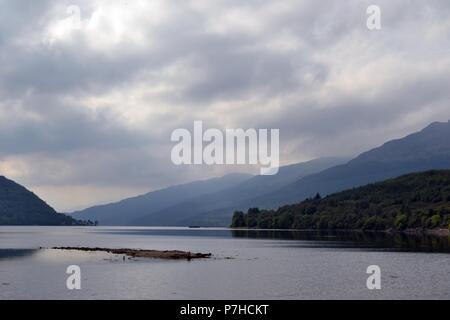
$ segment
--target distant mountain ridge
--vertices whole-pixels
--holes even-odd
[[[346,164],[331,168],[317,174],[306,177],[269,195],[262,199],[255,199],[255,205],[267,208],[274,208],[281,205],[298,202],[319,192],[324,195],[363,185],[396,177],[409,173],[437,169],[450,169],[450,121],[445,123],[437,122],[431,124],[421,131],[409,135],[403,138],[390,141],[379,147],[363,153]]]
[[[230,174],[222,177],[188,183],[165,188],[142,195],[122,200],[118,202],[91,207],[86,209],[70,213],[70,215],[78,219],[84,219],[96,220],[103,225],[132,225],[134,220],[142,216],[156,212],[174,204],[182,201],[209,193],[219,191],[230,187],[240,183],[252,177],[251,175],[245,174]]]
[[[352,161],[354,162],[369,161],[403,161],[411,159],[426,159],[433,155],[433,157],[437,157],[441,156],[446,158],[450,156],[450,120],[447,122],[434,122],[422,130],[418,132],[409,135],[401,139],[392,140],[382,145],[381,147],[375,148],[362,154]]]
[[[33,193],[22,186],[3,176],[0,176],[0,225],[74,225],[79,223],[71,217],[58,213],[46,203]]]
[[[278,174],[273,176],[257,176],[233,174],[222,177],[175,186],[148,193],[144,195],[123,200],[115,203],[88,208],[70,214],[78,219],[84,219],[97,220],[103,225],[177,225],[189,223],[188,219],[210,211],[226,208],[225,213],[229,212],[228,208],[238,201],[257,196],[267,192],[276,190],[308,174],[321,171],[327,168],[346,161],[342,158],[323,158],[297,164],[281,167]],[[219,222],[223,224],[223,219]]]
[[[164,209],[151,215],[145,216],[135,221],[135,225],[208,225],[206,226],[224,225],[231,218],[231,213],[235,210],[248,208],[253,202],[253,199],[277,190],[305,176],[316,173],[340,163],[343,163],[348,159],[344,158],[320,158],[309,161],[281,167],[277,175],[269,176],[258,175],[241,183],[219,192],[211,193],[182,202],[178,203],[173,206]]]
[[[351,160],[335,158],[320,159],[281,168],[277,176],[257,176],[232,184],[225,188],[215,190],[211,189],[199,194],[187,194],[183,197],[169,199],[176,196],[177,192],[167,194],[167,198],[163,205],[157,206],[149,206],[143,203],[143,210],[123,210],[121,215],[127,219],[126,223],[119,222],[126,225],[156,225],[179,226],[193,225],[206,226],[226,226],[230,224],[232,212],[236,210],[246,210],[253,207],[268,209],[274,209],[280,206],[299,202],[318,193],[325,195],[356,187],[397,177],[405,174],[436,169],[450,169],[450,122],[434,122],[421,131],[411,134],[403,138],[390,141],[381,146],[368,151]],[[94,219],[88,214],[82,214],[92,212],[92,208],[75,214],[76,217]],[[105,216],[113,216],[117,203],[108,208],[111,212],[104,211]],[[160,192],[164,193],[168,190],[148,194],[156,199],[161,196]],[[176,186],[167,189],[175,190],[181,186]],[[132,203],[133,199],[123,200]]]

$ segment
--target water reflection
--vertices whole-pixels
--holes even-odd
[[[284,240],[295,240],[302,241],[301,246],[320,247],[360,248],[391,250],[396,251],[421,252],[433,252],[450,253],[450,237],[445,237],[423,234],[419,235],[397,234],[391,234],[379,232],[357,232],[335,231],[308,231],[264,230],[231,230],[232,237],[242,238],[261,239]]]
[[[106,228],[92,229],[97,233],[144,236],[181,237],[233,238],[263,239],[272,240],[295,240],[290,243],[272,243],[273,246],[310,247],[321,248],[355,248],[375,250],[394,251],[423,252],[431,252],[450,253],[450,237],[435,236],[423,234],[419,235],[397,234],[391,234],[380,232],[334,231],[321,231],[313,230],[309,231],[301,230],[266,230],[244,229],[212,228],[169,228],[153,227],[143,228],[127,227],[125,228]]]
[[[31,256],[37,253],[39,251],[36,249],[0,249],[0,262],[1,260],[22,259]]]

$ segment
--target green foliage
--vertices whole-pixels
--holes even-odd
[[[260,210],[256,208],[249,209],[246,215],[233,218],[232,227],[237,225],[250,228],[297,229],[342,229],[385,230],[389,229],[404,230],[410,228],[450,228],[450,170],[434,170],[426,172],[410,174],[398,178],[345,191],[322,198],[319,194],[298,204],[281,207],[277,210]],[[244,226],[241,225],[244,219]]]
[[[241,211],[237,211],[235,212],[234,212],[232,220],[232,226],[235,228],[241,228],[246,226],[246,225],[244,217],[244,213]]]
[[[408,220],[408,217],[404,214],[399,214],[395,219],[394,224],[396,229],[398,230],[402,230],[406,229]]]
[[[441,219],[440,215],[433,215],[431,218],[431,225],[433,228],[438,227],[441,223]]]

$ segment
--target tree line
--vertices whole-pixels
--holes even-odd
[[[275,210],[262,210],[258,208],[251,208],[245,213],[241,211],[234,212],[231,227],[236,228],[291,229],[357,230],[390,230],[450,228],[450,170],[434,170],[425,172],[410,174],[394,179],[344,191],[323,198],[318,194],[297,204],[283,206]]]

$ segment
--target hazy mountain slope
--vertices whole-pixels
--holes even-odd
[[[324,195],[363,185],[396,177],[408,173],[436,169],[450,169],[450,122],[444,123],[433,123],[421,131],[410,135],[404,138],[391,141],[378,148],[373,149],[360,155],[346,164],[331,168],[319,173],[305,177],[269,195],[254,200],[255,206],[271,208],[284,204],[294,203],[314,195],[318,192]]]
[[[344,162],[335,159],[315,161],[281,168],[279,174],[274,176],[260,176],[254,177],[242,183],[216,190],[210,189],[195,195],[182,193],[191,191],[189,187],[163,195],[154,194],[155,201],[147,202],[132,201],[124,206],[116,217],[122,217],[127,214],[126,222],[117,218],[108,224],[159,225],[229,225],[231,215],[234,210],[245,210],[250,207],[275,208],[281,205],[296,203],[314,195],[318,192],[324,195],[363,185],[396,177],[408,173],[436,169],[450,169],[450,122],[445,123],[433,123],[421,131],[400,139],[391,141],[378,148],[373,149],[344,164],[336,165]],[[78,218],[99,220],[105,224],[101,219],[79,215]],[[101,216],[106,217],[111,208],[106,208]],[[159,201],[164,201],[161,206]]]
[[[277,190],[309,174],[316,173],[340,163],[344,163],[347,160],[343,158],[322,158],[302,163],[281,167],[277,175],[269,176],[256,176],[228,189],[215,193],[211,193],[182,202],[136,220],[134,225],[177,225],[196,224],[196,217],[205,215],[208,212],[208,221],[203,220],[198,222],[203,225],[220,225],[229,220],[230,215],[234,209],[247,209],[246,205],[252,202],[248,200],[261,195]]]
[[[76,221],[70,217],[58,213],[33,193],[28,190],[24,187],[0,175],[0,225],[71,225],[76,223]]]
[[[250,178],[252,175],[240,174],[230,174],[223,177],[200,181],[174,186],[148,193],[144,195],[126,199],[119,202],[91,207],[84,210],[71,213],[72,216],[78,219],[97,221],[102,225],[132,225],[134,221],[138,218],[191,198],[199,196],[207,193],[216,192],[236,185]]]

